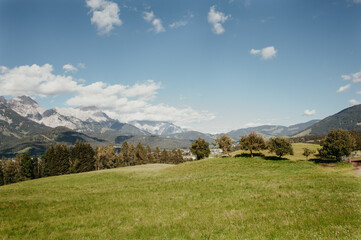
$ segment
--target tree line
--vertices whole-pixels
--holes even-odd
[[[19,154],[13,159],[6,159],[3,157],[0,161],[0,185],[3,185],[38,178],[91,171],[144,164],[153,163],[179,164],[185,161],[182,153],[180,149],[176,150],[162,150],[158,147],[152,152],[150,145],[144,146],[139,142],[135,147],[132,143],[125,142],[122,144],[120,153],[116,153],[114,146],[97,146],[94,150],[89,143],[79,141],[69,147],[64,144],[59,144],[51,145],[40,158],[36,157],[31,157],[29,153]]]
[[[148,144],[145,148],[140,142],[135,146],[131,143],[125,141],[122,145],[120,154],[116,152],[113,146],[98,146],[94,150],[90,144],[78,141],[75,145],[69,147],[64,144],[51,145],[41,157],[31,157],[29,153],[20,154],[13,159],[6,159],[3,157],[0,161],[0,185],[8,184],[26,180],[44,177],[106,169],[152,163],[158,163],[179,164],[189,159],[183,158],[181,150],[174,150],[168,151],[164,148],[162,152],[158,146],[153,152]],[[339,130],[331,130],[325,138],[319,142],[322,148],[318,149],[318,154],[306,148],[303,153],[307,160],[312,154],[320,158],[333,159],[337,161],[341,161],[343,156],[349,156],[353,150],[361,150],[361,137],[357,132],[338,129]],[[291,140],[281,137],[272,138],[267,141],[259,134],[252,132],[249,135],[243,136],[239,139],[237,147],[250,152],[252,158],[255,152],[268,149],[272,153],[276,155],[280,158],[285,155],[293,155],[293,149]],[[191,153],[196,156],[197,160],[207,158],[210,154],[210,144],[201,138],[194,140],[190,149]],[[234,150],[233,140],[228,135],[224,135],[219,138],[216,138],[213,144],[221,149],[226,154],[230,155],[229,153]]]
[[[323,139],[319,140],[321,147],[316,155],[316,152],[309,149],[305,148],[303,154],[307,159],[312,155],[325,159],[333,159],[340,162],[344,156],[349,156],[352,151],[361,150],[361,137],[359,132],[338,129],[336,130],[331,130]],[[253,157],[254,152],[264,150],[269,150],[269,152],[273,153],[280,158],[286,155],[293,155],[292,139],[281,137],[270,138],[267,142],[263,137],[263,136],[254,132],[250,132],[249,134],[239,138],[238,145],[235,146],[242,150],[250,151],[250,156]],[[207,158],[210,154],[209,143],[203,139],[199,138],[193,142],[190,150],[196,157],[198,159]],[[234,150],[234,142],[232,138],[226,135],[220,137],[215,139],[214,145],[222,149],[223,153],[228,154]]]
[[[247,135],[243,136],[239,139],[237,147],[240,149],[249,151],[252,158],[254,153],[254,152],[268,149],[269,151],[274,153],[280,158],[283,156],[288,154],[293,155],[293,150],[291,142],[288,139],[281,137],[272,138],[267,141],[263,138],[263,136],[254,132],[251,132]],[[190,151],[195,155],[198,160],[208,157],[210,153],[209,143],[202,139],[203,138],[199,138],[193,142]],[[232,138],[226,135],[216,138],[213,144],[221,149],[222,149],[223,153],[230,155],[229,153],[234,150],[234,142]]]

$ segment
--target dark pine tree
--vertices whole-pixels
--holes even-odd
[[[156,163],[160,163],[160,161],[161,151],[159,147],[157,146],[154,152],[153,157],[154,155],[154,160]]]
[[[146,149],[148,162],[150,163],[154,163],[155,162],[154,155],[152,153],[151,149],[149,145],[147,145]]]
[[[160,162],[163,163],[168,163],[169,159],[169,155],[166,149],[163,149],[162,153],[161,151]]]
[[[125,166],[129,166],[130,165],[129,152],[129,146],[126,140],[125,142],[123,142],[122,146],[121,151],[123,158],[124,164]]]
[[[147,154],[146,150],[143,145],[139,142],[136,147],[135,150],[135,152],[137,164],[146,164],[148,162],[147,158]]]
[[[129,164],[133,166],[134,165],[138,164],[136,160],[136,156],[135,149],[134,145],[131,143],[129,143],[129,147],[128,158]]]
[[[51,145],[42,156],[41,158],[43,163],[44,163],[44,171],[43,175],[46,176],[53,176],[58,175],[57,172],[56,162],[55,155],[55,150],[54,145]]]
[[[4,177],[3,166],[5,161],[5,157],[2,157],[1,161],[0,159],[0,186],[4,185],[5,184],[4,181]]]
[[[69,173],[70,167],[70,159],[69,161],[70,156],[69,151],[66,145],[64,144],[56,144],[54,151],[55,162],[57,175],[61,175]]]
[[[94,150],[89,143],[85,143],[83,142],[77,141],[75,145],[70,147],[70,160],[72,164],[71,169],[71,171],[75,173],[91,171],[95,170],[95,154]]]
[[[31,179],[35,178],[34,177],[34,167],[32,159],[30,155],[30,153],[25,153],[19,156],[21,169],[21,176],[22,176],[24,180]]]

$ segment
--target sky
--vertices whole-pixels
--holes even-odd
[[[68,108],[80,106],[97,106],[111,117],[124,122],[135,120],[169,121],[186,128],[211,133],[225,132],[235,129],[266,124],[290,125],[316,119],[321,119],[361,102],[361,0],[222,0],[67,0],[0,0],[0,94],[9,98],[21,95],[33,97],[43,108]]]

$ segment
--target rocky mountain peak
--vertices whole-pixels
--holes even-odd
[[[35,107],[39,107],[38,103],[30,97],[28,96],[23,95],[23,96],[16,97],[9,100],[8,103],[10,104],[14,104],[19,103],[25,105],[30,105]]]

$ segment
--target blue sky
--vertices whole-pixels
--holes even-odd
[[[97,105],[112,117],[125,121],[149,119],[171,121],[182,126],[206,132],[219,132],[261,124],[278,124],[287,125],[326,117],[361,101],[361,46],[361,0],[318,1],[310,0],[279,0],[271,1],[241,0],[226,1],[198,0],[161,1],[115,0],[1,0],[0,5],[0,88],[0,94],[5,96],[28,95],[34,97],[43,108],[67,108],[82,105]]]

